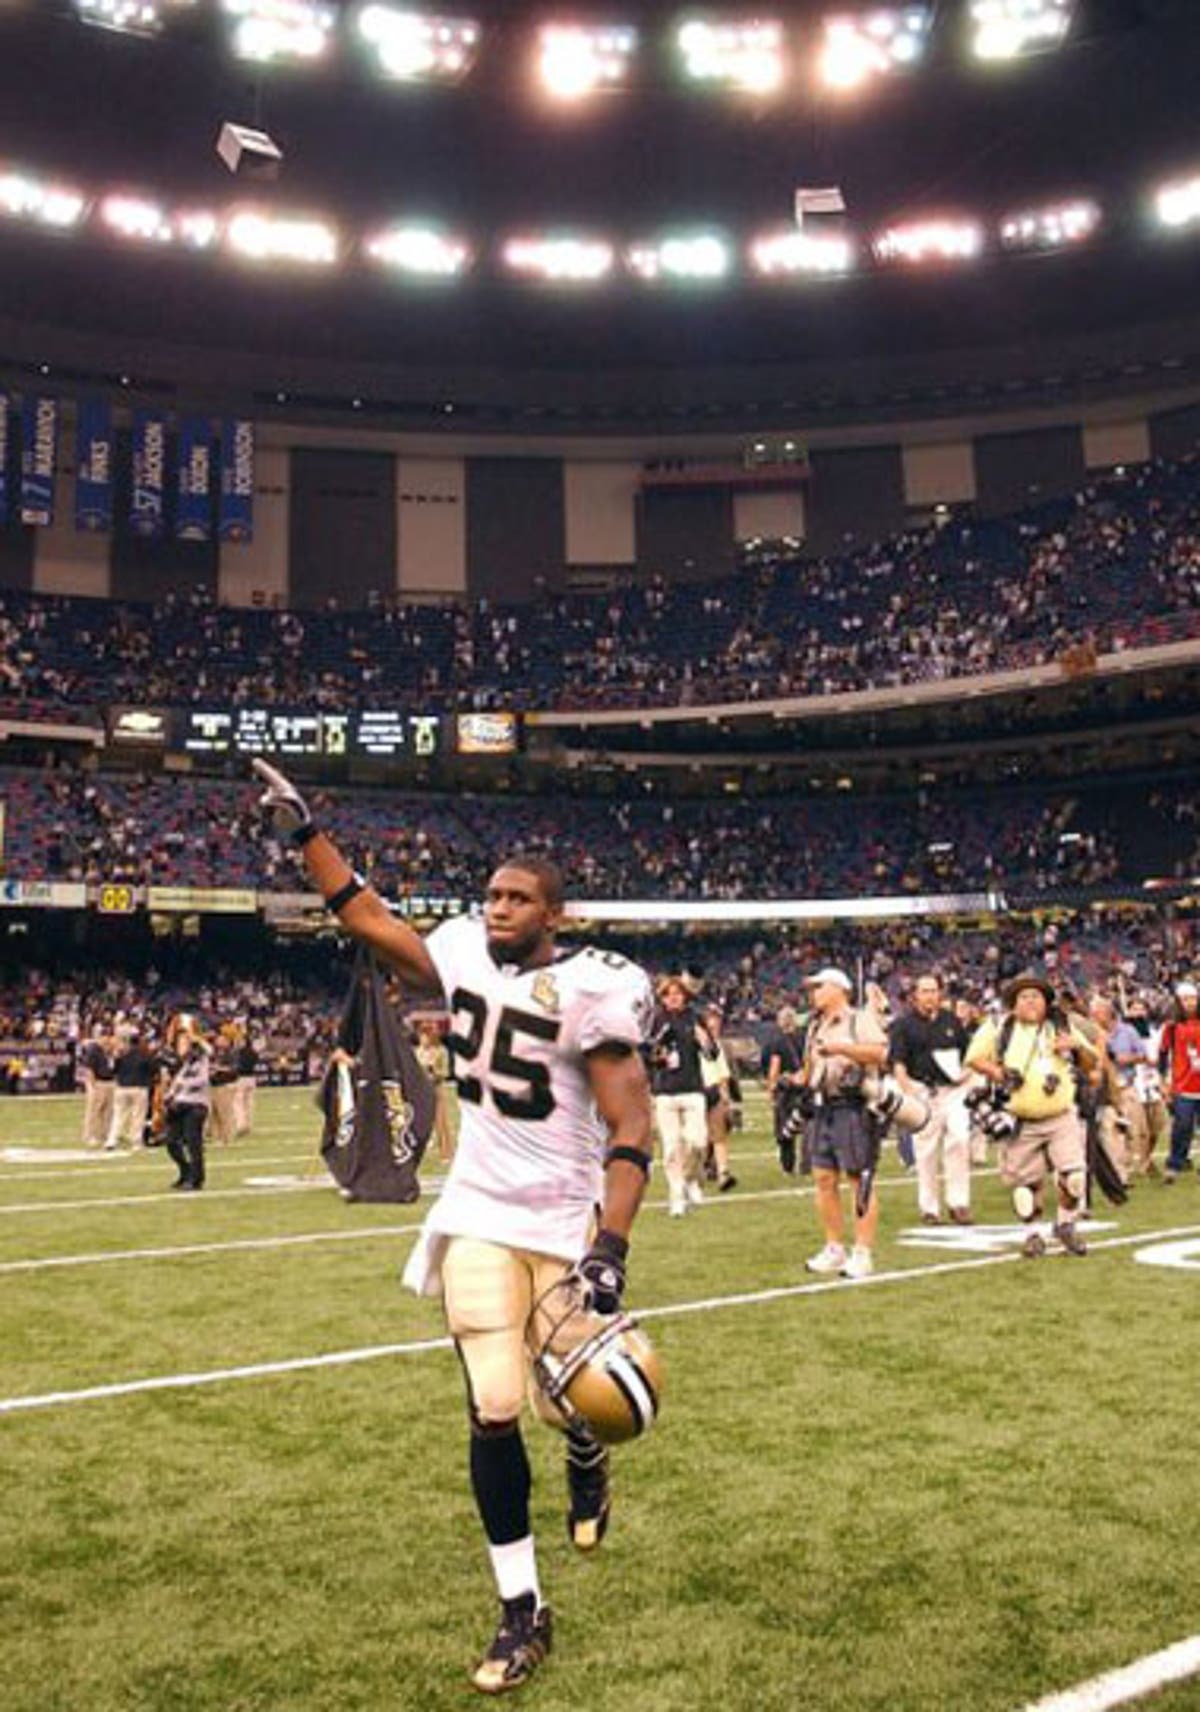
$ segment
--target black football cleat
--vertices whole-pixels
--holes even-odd
[[[536,1607],[535,1595],[531,1592],[514,1599],[503,1601],[501,1620],[489,1649],[472,1676],[472,1684],[478,1691],[489,1694],[499,1694],[519,1687],[530,1678],[552,1649],[552,1618],[549,1606]]]
[[[568,1436],[567,1470],[569,1501],[567,1524],[569,1537],[577,1550],[585,1554],[595,1551],[605,1537],[611,1509],[611,1495],[609,1483],[609,1451],[588,1433],[573,1431]]]

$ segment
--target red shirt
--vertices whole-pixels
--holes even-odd
[[[1160,1054],[1160,1067],[1166,1070],[1170,1077],[1173,1094],[1200,1098],[1200,1017],[1168,1022],[1163,1032]]]

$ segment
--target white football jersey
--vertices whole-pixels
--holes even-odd
[[[649,980],[643,970],[620,955],[588,946],[564,952],[548,966],[525,970],[493,961],[482,920],[462,917],[441,924],[425,940],[443,986],[452,1026],[446,1040],[459,1093],[460,1133],[445,1188],[426,1220],[422,1258],[415,1253],[405,1279],[419,1289],[436,1288],[437,1250],[428,1239],[462,1234],[573,1260],[585,1250],[593,1208],[601,1198],[607,1129],[594,1108],[584,1054],[608,1041],[639,1047],[654,1007]]]

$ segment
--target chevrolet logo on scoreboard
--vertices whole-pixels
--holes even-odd
[[[165,710],[128,707],[110,709],[109,720],[109,733],[112,744],[165,747],[169,732],[169,715]]]

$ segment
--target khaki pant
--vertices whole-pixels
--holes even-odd
[[[1165,1103],[1160,1100],[1145,1102],[1138,1098],[1132,1087],[1122,1090],[1121,1110],[1131,1126],[1128,1135],[1132,1172],[1143,1175],[1151,1168],[1155,1151],[1160,1148],[1164,1150],[1169,1146],[1170,1122]]]
[[[1002,1148],[1001,1178],[1008,1186],[1038,1188],[1050,1174],[1062,1175],[1086,1170],[1085,1134],[1083,1124],[1075,1108],[1056,1116],[1035,1120],[1023,1120],[1017,1137]]]
[[[448,1328],[456,1340],[468,1378],[472,1408],[480,1420],[495,1424],[519,1418],[530,1378],[525,1332],[533,1305],[570,1270],[566,1260],[471,1238],[451,1237],[441,1266]]]
[[[115,1150],[123,1143],[131,1147],[141,1146],[149,1103],[149,1090],[143,1087],[126,1087],[114,1086],[111,1119],[106,1144],[108,1149]]]
[[[86,1086],[82,1130],[82,1140],[86,1147],[103,1147],[108,1140],[112,1118],[114,1085],[111,1081],[103,1082],[93,1080]]]
[[[970,1134],[969,1115],[964,1102],[965,1088],[947,1086],[924,1090],[930,1109],[929,1120],[912,1137],[918,1184],[919,1212],[937,1217],[940,1211],[940,1175],[944,1175],[946,1206],[951,1209],[968,1210],[970,1202]]]
[[[681,1094],[659,1094],[654,1097],[655,1115],[660,1137],[670,1205],[676,1208],[686,1205],[688,1184],[700,1184],[708,1138],[706,1107],[703,1092]]]
[[[208,1118],[208,1136],[212,1141],[224,1145],[233,1141],[237,1133],[236,1124],[236,1114],[239,1096],[236,1083],[211,1086],[211,1102]]]
[[[238,1077],[235,1085],[234,1130],[235,1136],[241,1136],[249,1133],[253,1126],[255,1095],[257,1087],[257,1081],[255,1076]]]

